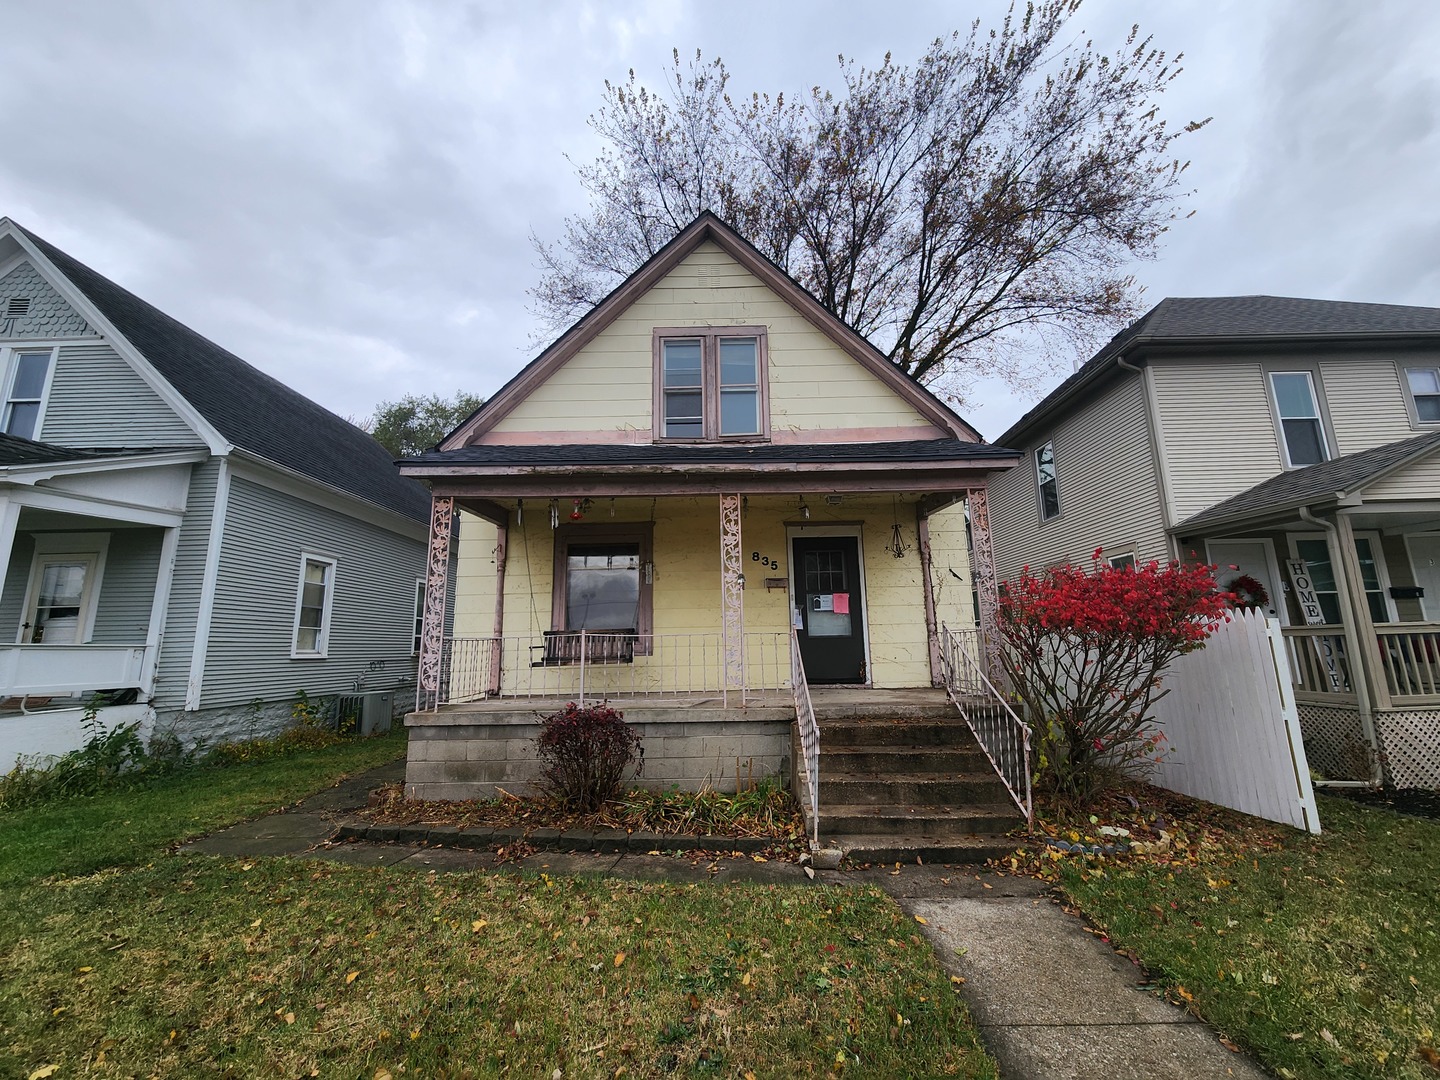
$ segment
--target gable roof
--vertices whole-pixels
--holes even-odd
[[[1199,298],[1166,298],[1118,334],[1082,366],[1014,424],[998,441],[1002,444],[1018,440],[1023,432],[1050,414],[1117,365],[1126,354],[1151,344],[1243,344],[1367,341],[1440,337],[1440,308],[1254,295]]]
[[[416,520],[429,520],[429,493],[416,482],[399,475],[388,452],[368,434],[156,308],[14,222],[10,222],[56,272],[64,277],[222,437],[239,449],[323,484]]]
[[[456,449],[492,428],[536,388],[617,319],[629,307],[705,241],[713,242],[782,298],[841,349],[877,377],[934,424],[959,439],[980,441],[980,434],[925,387],[902,370],[863,337],[825,308],[807,291],[711,211],[707,209],[495,393],[438,445],[443,451]]]
[[[1192,516],[1170,531],[1179,533],[1231,521],[1256,518],[1322,502],[1342,499],[1367,487],[1402,466],[1440,450],[1440,431],[1435,431],[1279,474]]]

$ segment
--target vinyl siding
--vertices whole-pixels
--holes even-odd
[[[623,432],[648,441],[652,428],[653,328],[660,327],[762,325],[768,327],[770,430],[798,432],[826,429],[915,428],[921,437],[933,432],[930,422],[880,380],[837,347],[810,322],[712,242],[699,247],[496,425],[495,434],[543,431],[568,432],[582,439],[585,432]]]
[[[412,652],[415,580],[424,573],[424,543],[244,479],[232,479],[202,691],[202,709],[239,704],[258,698],[286,698],[302,689],[313,695],[352,691],[362,677],[365,689],[385,689],[414,682],[415,659]],[[326,658],[292,659],[293,631],[302,552],[336,560],[328,653]]]
[[[1389,358],[1357,358],[1340,361],[1321,362],[1320,368],[1324,394],[1332,423],[1334,441],[1340,456],[1412,437],[1417,431],[1411,426],[1406,401],[1409,392],[1402,383],[1401,365]]]
[[[205,565],[221,459],[213,458],[195,466],[192,471],[186,512],[177,543],[175,566],[162,641],[153,703],[160,712],[183,709],[189,677],[197,620],[203,589]]]
[[[24,602],[33,560],[34,544],[30,534],[17,531],[14,538],[9,565],[6,571],[3,592],[0,592],[0,642],[12,643],[20,640],[20,624],[24,616]]]
[[[1433,456],[1413,463],[1386,477],[1364,490],[1363,497],[1367,503],[1382,500],[1420,500],[1431,501],[1440,496],[1440,456]]]
[[[1086,563],[1097,546],[1116,553],[1132,549],[1140,561],[1169,558],[1159,490],[1146,415],[1144,388],[1141,375],[1129,373],[1046,432],[1036,434],[1025,444],[1026,460],[995,478],[990,485],[989,506],[997,575],[1002,580],[1014,578],[1025,565],[1038,568],[1065,561]],[[1035,451],[1047,441],[1053,443],[1061,515],[1043,523],[1039,519],[1034,461]]]
[[[96,615],[92,640],[96,644],[144,644],[148,630],[159,566],[164,530],[123,528],[111,531],[100,592],[96,605]]]
[[[172,447],[201,445],[201,440],[118,353],[106,343],[65,345],[60,348],[43,419],[41,441],[84,447]]]
[[[1174,513],[1179,521],[1283,471],[1283,463],[1269,401],[1265,371],[1259,362],[1208,362],[1182,364],[1155,364],[1153,372],[1157,404],[1164,437]]]

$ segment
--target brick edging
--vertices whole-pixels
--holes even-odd
[[[341,823],[332,839],[336,841],[358,841],[413,844],[464,849],[487,849],[523,841],[537,849],[563,852],[634,853],[704,850],[755,854],[782,842],[772,837],[734,837],[688,834],[659,834],[618,830],[563,830],[545,827],[473,827],[406,825],[376,825],[354,821]]]

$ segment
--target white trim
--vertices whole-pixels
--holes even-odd
[[[1326,412],[1322,402],[1317,373],[1313,368],[1291,368],[1277,367],[1265,369],[1264,373],[1269,393],[1269,399],[1283,465],[1287,470],[1307,467],[1313,463],[1296,464],[1291,460],[1290,449],[1284,426],[1286,420],[1304,420],[1313,419],[1317,425],[1321,450],[1323,455],[1320,463],[1331,460],[1336,456],[1330,435]],[[1277,375],[1302,375],[1306,378],[1314,413],[1313,417],[1286,417],[1281,413],[1276,385],[1274,380]]]
[[[419,623],[423,622],[426,590],[428,582],[426,577],[418,575],[415,579],[417,591],[414,618],[414,622]],[[412,639],[412,656],[418,656],[420,650],[418,646],[421,632],[417,632]]]
[[[871,624],[869,614],[863,530],[864,525],[830,525],[786,524],[786,552],[790,567],[787,592],[788,604],[786,615],[787,624],[791,622],[796,603],[795,590],[795,577],[796,563],[793,545],[794,539],[832,536],[841,537],[853,537],[857,542],[857,549],[865,672],[865,685],[873,686],[875,682],[870,636]]]
[[[185,511],[181,510],[162,510],[76,493],[22,488],[11,492],[10,497],[16,504],[29,508],[88,516],[105,517],[137,524],[169,527],[183,524]]]
[[[141,689],[147,698],[153,697],[155,678],[174,576],[180,529],[177,525],[166,529],[163,538],[156,583],[146,637],[146,656],[141,675]]]
[[[0,494],[0,586],[7,576],[22,506],[7,494]]]
[[[319,482],[290,469],[237,448],[231,456],[233,473],[236,477],[326,508],[420,542],[428,542],[428,524],[406,516],[342,490]]]
[[[1375,560],[1379,588],[1389,622],[1399,622],[1393,599],[1389,595],[1390,581],[1380,532],[1369,530],[1352,530],[1355,539],[1365,539],[1370,543],[1372,554]],[[1287,545],[1292,559],[1299,559],[1296,540],[1325,540],[1329,551],[1327,534],[1323,532],[1287,532]],[[1362,593],[1366,593],[1363,580],[1356,583],[1361,586]],[[1359,562],[1358,550],[1354,555]]]
[[[1282,626],[1290,626],[1286,596],[1288,584],[1281,574],[1274,548],[1273,541],[1268,537],[1227,536],[1205,540],[1206,561],[1215,566],[1221,561],[1212,554],[1212,544],[1245,543],[1263,545],[1265,551],[1266,567],[1271,583],[1271,606],[1276,614],[1267,617],[1278,618]]]
[[[197,613],[192,655],[185,700],[185,711],[197,711],[200,706],[204,669],[207,655],[230,490],[230,466],[228,458],[221,458],[213,505],[199,609]]]
[[[67,644],[85,644],[92,641],[111,534],[107,532],[80,532],[76,533],[32,533],[33,547],[30,572],[21,613],[21,621],[16,630],[16,644],[28,644],[26,632],[34,622],[42,563],[72,556],[79,557],[90,563],[94,571],[87,575],[81,600],[76,640]]]
[[[209,459],[208,451],[200,449],[128,456],[88,458],[49,463],[21,464],[0,466],[0,479],[14,483],[33,484],[59,476],[142,468],[200,462]]]
[[[232,444],[219,433],[179,391],[154,368],[137,348],[116,329],[74,285],[69,278],[58,270],[13,223],[6,220],[0,227],[0,235],[10,235],[30,257],[33,266],[54,290],[107,339],[109,343],[174,411],[203,439],[213,454],[224,455],[234,448]]]
[[[334,604],[335,581],[338,565],[337,559],[301,551],[292,634],[291,659],[326,659],[328,655],[329,636]],[[299,650],[298,637],[300,626],[300,617],[304,594],[306,571],[311,564],[324,565],[326,569],[324,580],[324,597],[321,612],[321,624],[317,638],[317,648],[313,651]]]
[[[22,249],[9,259],[0,263],[0,280],[7,276],[22,263],[28,262],[28,253]]]
[[[28,438],[33,441],[43,441],[42,435],[49,397],[58,365],[58,346],[38,344],[7,342],[0,349],[0,369],[4,370],[3,391],[0,395],[0,431],[8,431],[14,383],[18,372],[17,355],[22,353],[37,354],[48,351],[49,357],[43,384],[41,389],[34,429],[29,436],[14,436],[18,438]]]

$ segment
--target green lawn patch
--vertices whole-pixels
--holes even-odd
[[[401,757],[406,750],[403,728],[386,735],[239,765],[191,767],[136,788],[49,803],[27,809],[0,812],[0,888],[52,874],[80,874],[151,859],[168,845],[284,806],[326,787],[345,775],[366,770]]]
[[[1285,831],[1241,816],[1212,814],[1191,822],[1173,801],[1161,814],[1174,841],[1164,852],[1131,860],[1099,861],[1069,856],[1053,861],[1065,892],[1122,949],[1130,950],[1174,996],[1248,1048],[1284,1078],[1433,1078],[1440,1074],[1440,1056],[1436,1056],[1440,980],[1440,824],[1332,799],[1321,799],[1322,836]]]

